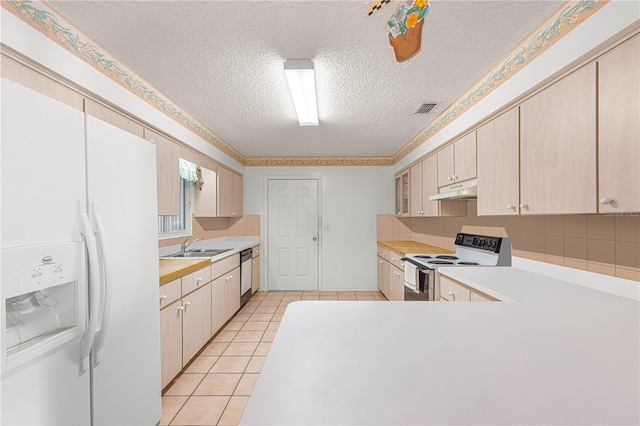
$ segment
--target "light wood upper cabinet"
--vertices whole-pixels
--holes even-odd
[[[176,216],[180,214],[180,188],[179,165],[179,145],[167,138],[151,130],[144,128],[144,138],[155,142],[156,146],[157,179],[158,201],[158,215],[165,216]]]
[[[590,63],[572,73],[533,96],[521,104],[521,214],[575,214],[596,212],[596,63]]]
[[[410,168],[410,209],[411,207],[410,216],[423,216],[424,212],[423,207],[423,162],[419,162]]]
[[[640,35],[636,36],[613,49],[597,59],[598,65],[598,110],[599,118],[598,123],[599,137],[598,141],[599,177],[599,212],[619,212],[640,211],[640,104],[639,100],[640,86]]]
[[[216,171],[203,168],[201,168],[203,178],[205,182],[201,190],[194,189],[194,213],[196,217],[213,217],[217,216],[217,175]]]
[[[218,216],[225,217],[237,217],[242,216],[242,196],[243,186],[242,181],[243,177],[240,175],[224,167],[218,167],[218,184],[217,188],[218,192]]]
[[[476,132],[474,131],[462,137],[455,142],[454,143],[454,180],[457,182],[468,180],[476,177]]]
[[[474,131],[460,138],[453,143],[445,147],[437,153],[438,183],[439,187],[451,185],[451,184],[471,179],[476,177],[476,132]]]
[[[477,215],[517,215],[519,211],[519,198],[520,194],[519,181],[519,108],[515,107],[486,123],[477,130],[477,178],[478,184]]]
[[[437,162],[438,184],[439,187],[449,185],[453,183],[452,179],[454,175],[454,150],[453,143],[441,149],[437,154]]]
[[[422,206],[423,216],[439,216],[439,201],[430,201],[429,197],[438,193],[438,164],[437,155],[430,155],[422,161],[422,170],[423,174],[422,179]]]

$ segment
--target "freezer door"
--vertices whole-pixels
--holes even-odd
[[[90,421],[90,373],[80,369],[80,336],[86,320],[86,266],[85,249],[78,228],[78,207],[86,206],[84,131],[84,116],[82,112],[3,78],[1,102],[2,119],[1,142],[1,200],[2,296],[1,300],[2,336],[2,394],[0,423],[9,425],[87,425]]]
[[[157,229],[157,197],[155,147],[152,143],[91,116],[86,116],[87,157],[89,210],[98,233],[98,247],[104,262],[102,267],[106,284],[102,291],[104,300],[110,300],[101,310],[96,343],[104,336],[104,346],[98,354],[99,343],[94,344],[92,375],[92,412],[94,425],[150,425],[159,423],[161,412],[160,345],[160,320],[158,304],[159,279]]]
[[[81,241],[78,225],[78,203],[86,207],[84,131],[84,114],[80,111],[2,77],[1,109],[2,113],[0,165],[1,175],[1,248],[67,241]]]

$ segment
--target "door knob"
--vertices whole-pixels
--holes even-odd
[[[314,242],[317,241],[317,237],[314,236],[312,239]]]

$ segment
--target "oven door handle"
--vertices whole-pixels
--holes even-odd
[[[404,257],[400,259],[401,261],[408,262],[414,265],[421,271],[429,271],[429,269],[419,262],[407,257]]]

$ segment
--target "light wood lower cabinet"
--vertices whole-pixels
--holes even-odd
[[[260,287],[260,257],[255,255],[255,249],[254,251],[254,256],[256,256],[252,258],[252,267],[251,276],[252,274],[251,280],[252,294],[258,291]]]
[[[386,297],[391,301],[404,301],[404,262],[400,261],[401,256],[394,252],[390,252],[389,271],[388,275],[389,279],[388,286],[388,291],[389,295]]]
[[[377,276],[378,288],[388,300],[393,301],[404,300],[404,262],[401,261],[401,256],[394,252],[389,250],[382,246],[378,246],[377,269]]]
[[[160,311],[161,335],[161,387],[164,389],[182,369],[183,365],[182,340],[183,342],[183,318],[182,313],[183,307],[181,301],[177,301],[172,304],[167,306]]]
[[[226,283],[227,281],[225,276],[213,280],[212,285],[212,307],[211,328],[213,333],[216,333],[226,322],[228,318],[227,315],[227,299],[226,295],[227,289]]]
[[[377,260],[378,264],[377,265],[377,278],[379,291],[389,300],[389,262],[382,258],[383,257],[378,257]]]
[[[212,283],[212,292],[211,296],[212,304],[211,327],[213,335],[240,309],[240,268],[239,266],[229,272],[215,279]]]
[[[174,379],[212,337],[240,308],[240,276],[239,255],[235,254],[211,265],[160,286],[161,348],[161,382],[163,390]],[[211,282],[211,277],[217,278]]]
[[[392,264],[390,264],[389,271],[389,294],[388,299],[391,301],[395,301],[404,300],[404,292],[400,285],[404,283],[404,273],[399,268]]]
[[[183,316],[183,368],[212,336],[211,319],[212,305],[211,288],[211,284],[208,284],[182,298],[182,302],[184,307]]]
[[[210,267],[206,267],[180,278],[160,286],[161,348],[161,384],[164,389],[211,337],[211,287],[209,283]]]
[[[470,301],[474,302],[481,301],[497,301],[499,300],[463,284],[444,275],[439,275],[440,301],[449,301],[453,302],[460,301]]]

